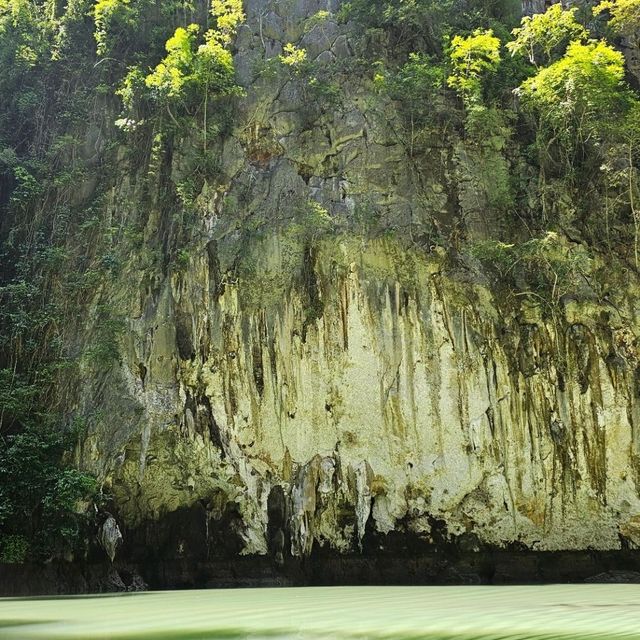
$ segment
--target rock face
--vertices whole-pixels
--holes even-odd
[[[192,553],[194,544],[218,554],[271,554],[276,562],[321,548],[337,553],[358,552],[366,535],[415,537],[434,544],[443,539],[466,541],[467,546],[525,547],[532,550],[611,549],[637,544],[640,513],[638,357],[634,344],[639,302],[630,285],[616,301],[566,298],[552,313],[545,306],[498,298],[482,273],[452,266],[437,239],[461,222],[475,237],[484,238],[494,224],[483,215],[495,173],[509,169],[499,150],[469,148],[462,141],[412,158],[399,137],[393,105],[376,98],[353,70],[352,43],[334,17],[335,1],[301,0],[286,2],[246,1],[248,20],[238,36],[236,64],[247,93],[234,132],[220,149],[222,180],[204,186],[195,199],[195,241],[175,270],[139,251],[134,252],[120,277],[97,294],[95,308],[106,302],[125,320],[119,364],[100,377],[86,370],[79,409],[89,417],[90,430],[78,454],[81,465],[99,475],[125,537],[141,534],[152,547],[155,527],[163,527],[163,540],[178,557]],[[160,192],[147,189],[142,197],[136,173],[123,172],[107,196],[106,215],[142,226],[146,246],[162,249],[167,226]],[[337,108],[325,109],[308,92],[308,80],[287,69],[257,76],[264,57],[274,59],[290,41],[306,49],[309,60],[335,66],[343,95]],[[188,176],[193,137],[177,141],[162,175],[178,184]],[[145,214],[132,204],[145,199]]]
[[[522,7],[523,15],[531,15],[545,12],[551,5],[561,3],[563,7],[567,8],[576,5],[575,0],[523,0]]]
[[[523,5],[523,15],[532,15],[538,13],[543,13],[546,7],[553,3],[547,1],[547,0],[523,0],[522,7]]]
[[[115,519],[113,516],[109,515],[101,527],[100,532],[100,542],[111,562],[115,560],[116,553],[123,540],[121,532]]]

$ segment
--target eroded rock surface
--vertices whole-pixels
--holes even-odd
[[[119,364],[103,379],[85,377],[80,408],[91,416],[91,428],[79,454],[82,466],[96,473],[113,498],[122,527],[135,529],[193,508],[199,515],[181,525],[199,529],[199,545],[226,553],[305,556],[320,547],[340,553],[358,551],[367,532],[408,535],[435,543],[444,538],[466,540],[471,547],[520,545],[531,550],[612,549],[639,544],[640,500],[638,492],[638,354],[633,346],[638,327],[636,290],[631,286],[615,300],[567,298],[552,314],[543,306],[499,299],[482,273],[452,267],[437,235],[462,221],[480,239],[493,225],[485,216],[488,181],[481,167],[504,168],[499,155],[486,165],[461,141],[452,148],[434,147],[417,163],[394,133],[394,105],[375,98],[355,71],[337,71],[344,94],[338,107],[325,112],[310,100],[304,80],[293,72],[259,75],[258,68],[279,55],[288,42],[306,49],[310,58],[348,67],[355,61],[347,30],[335,20],[336,3],[323,1],[270,2],[251,0],[238,40],[237,68],[247,92],[235,130],[220,150],[223,177],[218,184],[206,184],[196,199],[199,235],[181,270],[168,270],[136,253],[119,279],[99,293],[127,320]],[[115,219],[139,216],[130,203],[141,197],[135,175],[126,174],[111,191],[107,207]],[[165,226],[160,195],[148,192],[144,237],[148,246],[162,247]],[[168,171],[176,183],[184,178],[193,141],[185,138],[173,151]],[[194,535],[182,536],[179,516],[171,525],[173,550],[178,557],[189,554]],[[330,12],[320,21],[309,22],[319,11]],[[377,233],[363,233],[373,219]]]

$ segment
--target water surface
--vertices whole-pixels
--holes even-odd
[[[227,638],[274,639],[371,639],[496,640],[555,639],[564,640],[640,638],[640,585],[581,585],[577,586],[479,587],[398,587],[270,589],[190,591],[65,598],[0,599],[0,639],[6,640],[55,639],[60,640],[127,639],[198,640]]]

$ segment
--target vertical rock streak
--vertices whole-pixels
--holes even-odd
[[[151,343],[145,394],[138,395],[144,414],[137,460],[127,453],[127,461],[113,476],[114,487],[125,493],[138,484],[136,500],[121,505],[131,521],[159,516],[163,511],[220,491],[241,510],[246,553],[267,551],[268,495],[280,485],[288,502],[287,532],[294,555],[310,554],[315,542],[344,551],[357,547],[369,524],[385,534],[402,522],[428,539],[432,517],[446,521],[450,535],[472,532],[485,542],[500,545],[518,542],[541,549],[618,547],[618,527],[640,512],[634,475],[636,402],[630,373],[606,364],[606,337],[587,327],[591,317],[551,320],[498,316],[498,303],[481,287],[456,283],[440,275],[434,262],[417,263],[417,279],[407,287],[394,277],[393,241],[377,241],[351,255],[345,246],[344,275],[338,279],[321,269],[332,260],[329,245],[319,249],[315,268],[324,312],[301,335],[306,316],[304,291],[295,288],[274,308],[244,307],[242,284],[228,286],[218,299],[203,296],[210,275],[204,262],[190,273],[189,283],[168,295],[194,326],[194,333],[209,344],[206,356],[182,360],[157,338]],[[163,377],[154,378],[157,363],[171,360],[178,369],[170,401]],[[131,354],[127,365],[133,368],[141,354]],[[195,353],[204,353],[197,340]]]

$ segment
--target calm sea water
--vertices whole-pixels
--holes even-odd
[[[147,593],[93,597],[17,599],[0,599],[0,638],[10,640],[50,639],[115,640],[127,639],[198,640],[227,638],[274,639],[384,639],[493,640],[619,638],[640,638],[640,585],[586,585],[581,586],[479,587],[415,587],[274,589]]]

